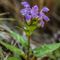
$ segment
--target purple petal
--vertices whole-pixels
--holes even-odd
[[[20,3],[22,4],[22,5],[27,8],[28,7],[29,7],[31,6],[27,3],[29,2],[24,2],[26,1]]]
[[[31,20],[31,15],[27,15],[25,16],[26,20]]]
[[[44,21],[43,20],[41,21],[40,22],[41,27],[44,27]]]
[[[46,15],[42,12],[39,13],[39,18],[43,20],[43,16]]]
[[[50,10],[46,7],[43,7],[42,11],[44,12],[48,12]]]
[[[46,21],[49,21],[49,18],[45,15],[43,19]]]
[[[36,5],[32,7],[31,12],[32,18],[36,18],[38,15],[38,6]]]
[[[20,13],[25,16],[25,15],[30,14],[30,12],[31,8],[25,8],[21,10],[20,9]]]
[[[31,8],[35,11],[38,11],[38,6],[36,5]]]
[[[26,13],[26,11],[27,10],[24,9],[20,10],[20,13],[23,15],[27,14]]]
[[[38,15],[32,10],[31,9],[31,14],[32,18],[36,18]]]

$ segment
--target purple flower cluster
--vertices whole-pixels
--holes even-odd
[[[39,9],[37,5],[35,5],[31,8],[29,4],[27,3],[29,2],[24,2],[26,1],[20,3],[24,6],[24,10],[23,8],[20,12],[24,17],[25,15],[26,20],[31,20],[33,18],[37,18],[41,21],[40,22],[41,27],[44,27],[44,20],[47,21],[49,21],[49,19],[44,13],[44,12],[48,12],[50,10],[46,7],[43,7],[41,11],[39,13]]]

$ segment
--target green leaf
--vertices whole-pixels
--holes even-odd
[[[8,60],[22,60],[15,57],[9,57]]]
[[[0,45],[1,44],[14,53],[16,53],[20,55],[25,56],[24,52],[20,49],[14,46],[7,43],[5,43],[2,41],[0,41]]]
[[[22,36],[15,32],[11,31],[9,31],[12,37],[16,40],[21,44],[22,44],[23,47],[26,47],[27,46],[27,42]]]
[[[41,58],[46,56],[54,51],[60,47],[60,43],[55,43],[51,44],[46,44],[34,49],[33,51],[35,56],[38,57],[40,57]]]
[[[54,55],[57,57],[60,57],[60,48],[56,50],[55,50],[53,54]]]

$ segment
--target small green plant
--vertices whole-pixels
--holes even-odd
[[[45,22],[48,22],[49,21],[49,18],[47,17],[44,12],[48,12],[50,10],[47,7],[43,7],[41,11],[39,11],[38,6],[36,5],[31,8],[30,5],[28,4],[28,2],[23,2],[21,3],[24,6],[24,9],[20,10],[20,12],[24,17],[26,19],[24,20],[25,22],[24,22],[23,31],[25,32],[27,39],[25,39],[19,34],[18,33],[14,32],[11,30],[8,31],[11,36],[12,37],[17,41],[17,43],[21,44],[21,45],[23,49],[18,48],[17,46],[11,45],[11,44],[5,43],[2,40],[0,40],[0,44],[1,44],[6,47],[9,50],[14,54],[14,56],[10,57],[7,58],[7,60],[23,60],[24,59],[24,60],[37,60],[36,58],[40,57],[39,58],[42,58],[44,57],[47,56],[54,51],[57,50],[60,47],[60,43],[54,43],[54,44],[45,44],[36,48],[33,49],[31,49],[31,47],[30,47],[30,37],[31,37],[31,35],[32,35],[33,31],[39,27],[42,27],[43,29]],[[21,57],[23,57],[21,58]],[[22,58],[24,58],[22,59]],[[23,50],[24,49],[24,50]]]

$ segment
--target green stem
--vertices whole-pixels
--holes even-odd
[[[28,45],[27,56],[27,60],[30,60],[30,36],[28,36]]]

